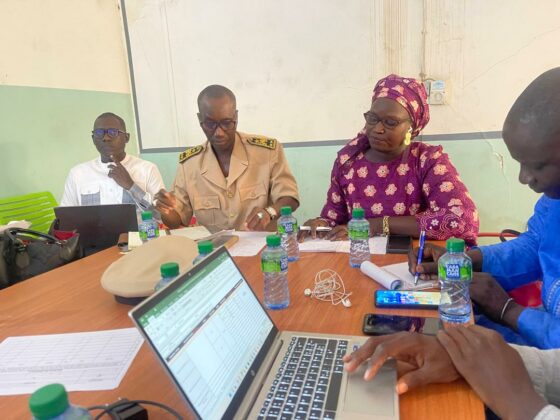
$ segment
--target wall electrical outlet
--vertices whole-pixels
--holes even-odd
[[[443,105],[445,102],[445,81],[441,80],[433,80],[427,81],[425,83],[428,90],[428,103],[431,105]]]

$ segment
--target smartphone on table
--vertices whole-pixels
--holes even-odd
[[[412,291],[386,290],[375,290],[375,306],[381,308],[393,308],[426,309],[438,309],[441,295],[440,292]]]
[[[436,335],[441,326],[438,318],[409,317],[405,316],[382,315],[374,314],[366,314],[364,317],[362,332],[368,335],[385,335],[405,331],[416,332],[428,335]]]

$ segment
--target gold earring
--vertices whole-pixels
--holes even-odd
[[[406,132],[404,142],[405,146],[406,146],[410,145],[411,141],[411,132],[409,131]]]

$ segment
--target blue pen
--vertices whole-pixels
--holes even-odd
[[[426,232],[423,229],[420,234],[419,243],[419,248],[418,252],[417,265],[416,272],[414,278],[414,283],[416,286],[419,276],[418,270],[418,266],[421,263],[424,249]]]

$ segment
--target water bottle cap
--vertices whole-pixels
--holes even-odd
[[[150,211],[144,211],[141,213],[141,217],[143,221],[149,220],[152,219],[152,212]]]
[[[352,218],[364,218],[365,214],[365,210],[363,208],[359,207],[352,209]]]
[[[174,277],[178,275],[179,275],[179,267],[178,263],[174,262],[167,262],[169,263],[165,263],[160,266],[160,272],[163,278],[164,277]]]
[[[292,208],[289,206],[285,206],[281,208],[281,215],[286,216],[288,216],[292,214]]]
[[[208,254],[212,252],[214,248],[213,245],[214,244],[210,241],[200,241],[202,242],[198,242],[197,247],[198,245],[198,250],[200,254]]]
[[[463,239],[455,238],[449,238],[446,243],[446,247],[447,251],[452,252],[464,252],[465,248],[465,242]]]
[[[267,246],[271,247],[275,247],[280,246],[281,242],[281,240],[280,236],[276,235],[268,235],[266,238],[266,240]]]
[[[29,400],[29,407],[33,416],[39,419],[46,419],[56,417],[61,414],[67,409],[69,405],[67,392],[62,384],[51,384],[42,387],[35,391],[31,396]]]

